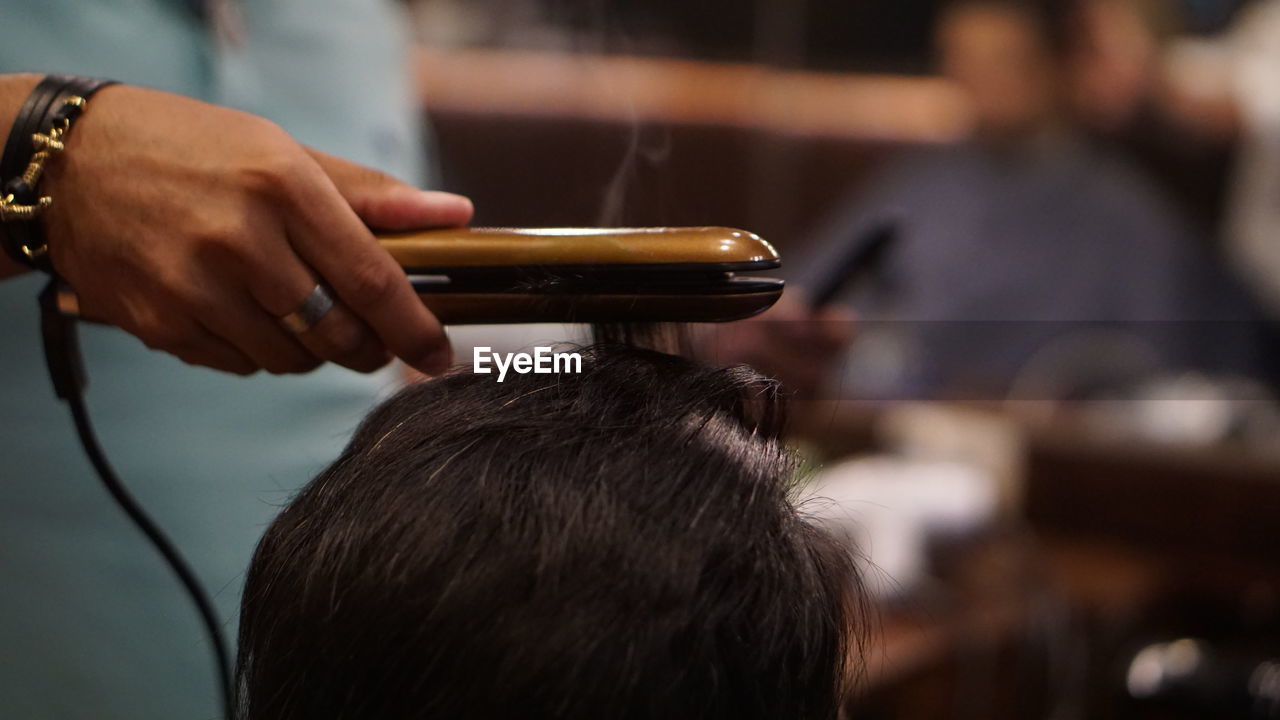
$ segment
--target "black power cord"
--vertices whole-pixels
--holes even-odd
[[[154,546],[177,577],[196,606],[212,646],[217,668],[218,688],[224,717],[228,720],[232,717],[232,676],[230,651],[222,632],[212,600],[180,552],[126,488],[112,468],[96,436],[84,399],[84,389],[87,383],[80,351],[75,319],[60,311],[57,300],[59,279],[54,277],[40,296],[42,331],[46,361],[57,395],[68,403],[79,439],[87,456],[111,496]]]

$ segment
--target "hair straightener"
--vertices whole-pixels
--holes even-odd
[[[753,316],[771,307],[783,294],[783,280],[740,275],[780,267],[780,256],[768,242],[750,232],[722,227],[672,228],[442,229],[379,235],[379,241],[403,268],[423,303],[446,325],[517,323],[727,322]],[[73,288],[60,286],[57,305],[64,315],[80,316]]]
[[[783,294],[782,280],[739,276],[743,273],[779,268],[781,259],[771,245],[753,233],[727,228],[702,228],[558,229],[452,229],[379,236],[380,241],[405,270],[424,304],[445,324],[552,322],[723,322],[750,317],[767,309]]]

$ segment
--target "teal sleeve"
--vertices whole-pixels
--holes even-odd
[[[216,717],[213,668],[194,610],[162,562],[101,489],[73,434],[67,411],[53,396],[41,357],[34,299],[42,279],[30,275],[0,285],[0,718],[134,720]],[[244,108],[273,119],[305,143],[420,183],[425,182],[419,109],[408,89],[403,25],[393,4],[379,0],[242,0],[250,34],[239,50],[217,44],[182,0],[8,0],[0,4],[0,72],[53,71],[102,76]],[[291,494],[336,455],[365,412],[398,382],[394,369],[367,377],[332,367],[304,377],[235,377],[186,366],[111,328],[82,328],[89,377],[88,401],[108,453],[124,479],[179,545],[211,592],[233,638],[242,577],[259,534]]]

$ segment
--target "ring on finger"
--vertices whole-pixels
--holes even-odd
[[[279,318],[280,324],[287,330],[296,335],[304,333],[311,329],[333,309],[334,302],[332,297],[322,284],[317,284],[298,308],[293,312]]]

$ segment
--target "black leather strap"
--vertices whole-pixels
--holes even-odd
[[[50,129],[66,98],[76,96],[87,99],[102,88],[115,83],[115,81],[66,75],[48,75],[40,82],[28,97],[20,110],[8,136],[0,162],[0,183],[6,183],[22,174],[35,152],[31,139],[33,135]],[[43,237],[44,229],[39,220],[35,221],[0,223],[0,245],[9,256],[19,263],[52,273],[47,254],[39,261],[34,261],[21,251],[21,247],[32,247],[41,243],[36,241]],[[31,203],[37,199],[38,194],[33,187],[27,195],[17,199],[23,203]]]
[[[64,75],[50,75],[42,79],[25,100],[10,130],[0,162],[0,184],[21,174],[33,153],[30,138],[35,133],[38,121],[47,115],[49,108],[69,82],[70,78]],[[7,255],[18,263],[30,266],[31,262],[19,249],[23,232],[30,229],[17,227],[18,223],[0,223],[0,244]]]
[[[50,75],[42,79],[29,95],[22,106],[12,126],[4,148],[3,158],[0,162],[0,179],[7,180],[21,173],[32,153],[30,138],[36,131],[37,123],[48,114],[49,107],[61,94],[71,78],[65,75]]]

